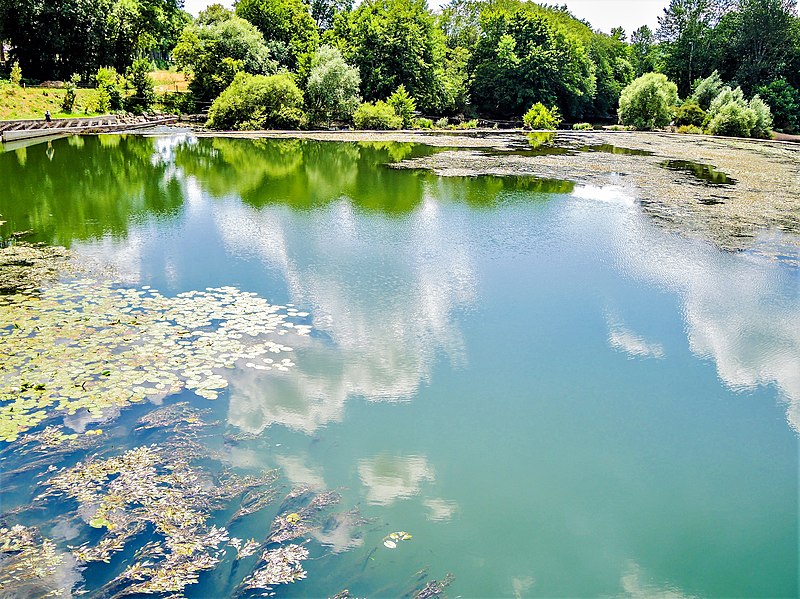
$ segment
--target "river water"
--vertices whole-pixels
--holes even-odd
[[[348,588],[353,597],[396,597],[453,573],[450,597],[793,597],[798,595],[798,431],[800,427],[800,270],[791,263],[744,252],[735,255],[661,229],[637,207],[635,191],[623,185],[603,188],[521,178],[440,178],[426,172],[392,169],[386,164],[434,151],[424,146],[177,137],[103,136],[64,139],[0,154],[0,236],[31,229],[28,240],[69,247],[82,268],[52,286],[52,297],[26,296],[5,310],[16,322],[0,322],[2,405],[9,405],[36,367],[22,340],[40,334],[44,344],[66,344],[77,315],[109,317],[76,352],[56,356],[78,393],[51,392],[80,402],[87,388],[98,392],[69,411],[55,400],[1,443],[2,525],[36,526],[64,557],[71,547],[97,544],[105,532],[95,508],[68,494],[36,500],[54,473],[155,443],[169,449],[172,430],[141,432],[150,411],[187,401],[209,424],[193,437],[199,465],[243,475],[277,469],[275,501],[231,523],[239,499],[207,508],[208,525],[226,526],[230,536],[264,541],[276,516],[308,517],[309,528],[292,543],[306,543],[305,580],[273,586],[277,596],[326,597]],[[255,350],[225,357],[233,368],[220,368],[201,348],[190,358],[225,381],[209,391],[190,374],[174,374],[157,393],[124,375],[149,362],[165,371],[180,371],[138,336],[163,321],[143,315],[125,334],[128,345],[118,346],[106,332],[125,292],[128,313],[146,313],[141,297],[155,295],[163,307],[173,301],[198,330],[185,332],[187,347],[219,323],[207,303],[186,307],[190,292],[220,289],[231,322],[247,297],[254,308],[241,323],[245,338],[263,322],[265,306],[277,306],[293,325],[282,332],[274,361]],[[136,549],[165,537],[151,522],[108,559],[83,565],[68,558],[47,584],[111,597],[107,583],[137,561]],[[216,564],[183,590],[188,597],[231,597],[257,563],[258,555],[236,561],[232,547],[220,544]],[[96,440],[28,467],[33,434],[47,426]],[[299,487],[308,493],[337,490],[339,504],[314,516],[282,498]],[[50,393],[57,375],[40,366],[41,393]],[[137,365],[120,364],[135,347],[147,348]],[[41,331],[24,319],[41,304]],[[112,344],[102,361],[78,370]],[[168,330],[157,338],[162,349],[172,336]]]

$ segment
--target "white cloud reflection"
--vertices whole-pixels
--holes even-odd
[[[371,504],[386,506],[400,500],[406,499],[419,495],[423,482],[432,482],[435,478],[434,471],[424,456],[399,456],[382,454],[375,457],[361,460],[358,466],[359,477],[367,490],[366,500]]]
[[[609,344],[612,348],[626,353],[632,358],[654,358],[658,359],[664,357],[664,350],[662,345],[658,343],[648,341],[639,335],[629,329],[622,323],[608,315],[606,319],[609,330],[608,339]]]
[[[261,260],[284,277],[293,303],[312,313],[315,336],[297,348],[297,364],[290,377],[273,377],[269,380],[242,373],[231,382],[230,423],[256,433],[276,422],[309,433],[328,423],[340,420],[348,397],[359,396],[372,401],[409,400],[431,377],[434,363],[441,355],[457,366],[465,362],[464,343],[454,313],[475,301],[475,275],[464,234],[457,229],[438,230],[445,226],[436,201],[426,200],[415,212],[400,220],[389,218],[358,218],[346,200],[316,211],[311,219],[277,210],[255,210],[245,205],[227,206],[218,215],[218,227],[229,251]]]
[[[763,386],[774,385],[782,399],[787,402],[787,421],[793,429],[800,432],[800,282],[797,269],[769,263],[764,258],[743,253],[735,254],[722,252],[712,246],[658,229],[640,210],[621,205],[615,210],[605,212],[613,217],[609,236],[614,242],[617,266],[627,274],[678,294],[681,300],[689,347],[697,357],[714,360],[720,380],[733,390],[750,390]],[[660,346],[646,342],[640,337],[610,323],[609,342],[617,348],[655,356]],[[574,216],[578,219],[586,219],[586,213],[576,206]],[[596,226],[587,219],[586,226]]]

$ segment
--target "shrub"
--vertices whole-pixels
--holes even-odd
[[[709,133],[716,135],[744,137],[769,137],[769,131],[772,126],[772,118],[770,108],[760,97],[756,96],[748,103],[745,99],[741,88],[731,89],[727,85],[711,103],[707,117],[708,124],[707,128]]]
[[[463,130],[472,129],[476,129],[478,125],[478,119],[472,119],[474,120],[464,121],[458,124],[453,127],[454,129]]]
[[[773,120],[770,108],[757,94],[749,101],[749,108],[754,114],[754,120],[751,135],[752,137],[763,138],[767,139],[771,137],[771,129],[773,125]]]
[[[431,129],[435,126],[433,120],[426,118],[415,118],[412,124],[413,128],[418,129]]]
[[[793,87],[783,78],[757,88],[758,95],[770,106],[776,127],[790,133],[800,131],[800,89]]]
[[[435,122],[435,127],[439,129],[447,128],[449,125],[449,119],[446,117],[442,117]]]
[[[126,108],[132,112],[141,113],[152,105],[155,100],[154,82],[150,74],[152,64],[146,58],[140,58],[135,60],[128,70],[126,76],[129,82],[133,87],[134,91],[134,95],[126,99]]]
[[[715,113],[708,126],[708,131],[713,135],[744,137],[749,137],[754,125],[754,115],[748,106],[735,102],[731,102],[720,107]]]
[[[696,103],[692,102],[688,102],[677,108],[675,112],[675,125],[679,126],[693,126],[698,127],[702,126],[706,118],[706,112]]]
[[[321,46],[312,59],[306,89],[309,118],[313,124],[328,123],[332,120],[350,121],[360,102],[359,92],[360,82],[360,77],[358,69],[347,64],[344,60],[340,51],[330,46]]]
[[[527,128],[534,129],[552,130],[557,129],[562,120],[557,108],[555,106],[548,110],[542,103],[538,102],[533,104],[523,117],[523,122]]]
[[[412,123],[413,113],[416,109],[416,103],[413,97],[410,96],[406,90],[405,86],[401,84],[393,94],[388,98],[387,102],[394,110],[395,114],[401,118],[402,124],[402,128],[409,128]]]
[[[122,83],[121,78],[117,72],[113,67],[100,67],[94,77],[99,91],[98,96],[98,112],[106,112],[109,110],[120,110],[122,107]]]
[[[635,80],[623,90],[620,97],[618,115],[622,124],[633,126],[640,130],[650,130],[668,125],[671,120],[670,107],[676,105],[678,98],[676,84],[668,80],[664,74],[648,73]]]
[[[186,92],[167,92],[158,98],[158,102],[164,111],[172,113],[185,114],[194,114],[197,110],[195,98],[193,94]]]
[[[589,130],[593,130],[593,125],[589,123],[576,123],[575,125],[574,123],[572,129],[578,131]]]
[[[289,74],[284,73],[267,76],[242,73],[237,74],[233,81],[213,103],[209,111],[208,126],[215,129],[226,129],[249,130],[280,128],[293,129],[303,126],[307,120],[303,111],[303,95]]]
[[[73,74],[68,82],[65,83],[65,87],[66,91],[63,99],[61,108],[64,113],[72,113],[74,109],[77,96],[76,89],[77,91],[77,85],[80,80],[80,75],[76,74]]]
[[[685,126],[680,126],[677,130],[678,133],[685,134],[702,134],[703,130],[699,126],[691,125],[683,125]]]
[[[373,104],[368,102],[363,103],[359,106],[354,115],[355,126],[359,129],[371,129],[378,130],[401,129],[403,124],[402,118],[397,115],[392,107],[387,103],[382,101],[378,101]]]
[[[689,102],[699,105],[704,110],[708,110],[712,101],[719,95],[723,88],[723,83],[718,71],[715,70],[710,76],[704,79],[699,79],[695,82],[693,94],[689,100]]]
[[[13,85],[19,87],[21,84],[22,76],[22,72],[18,61],[15,61],[12,66],[10,76],[10,80]]]

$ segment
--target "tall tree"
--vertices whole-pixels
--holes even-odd
[[[415,99],[422,110],[436,109],[444,92],[443,83],[440,77],[444,63],[446,47],[444,35],[436,26],[435,18],[427,8],[425,0],[364,0],[351,14],[348,19],[337,21],[336,35],[346,48],[345,54],[347,59],[358,67],[361,74],[361,91],[366,100],[385,99],[402,84]]]
[[[319,44],[319,32],[310,11],[309,5],[303,0],[238,0],[236,4],[236,14],[256,26],[262,33],[275,58],[277,58],[280,64],[292,70],[297,68],[300,56],[315,51]]]
[[[481,19],[482,36],[477,45],[473,59],[475,71],[472,94],[474,102],[482,111],[500,116],[521,116],[533,103],[540,102],[548,106],[557,105],[568,118],[582,118],[591,104],[596,92],[595,67],[581,41],[558,30],[543,17],[523,6],[510,12],[500,9],[485,10]]]
[[[689,94],[693,82],[696,78],[708,75],[715,68],[714,57],[714,28],[725,13],[731,10],[733,0],[671,0],[669,5],[658,19],[659,27],[656,35],[666,46],[664,71],[678,86],[680,95]]]
[[[631,60],[634,67],[636,76],[639,77],[646,73],[657,71],[658,57],[657,40],[652,30],[646,24],[633,32],[631,36]]]
[[[749,93],[757,86],[782,77],[791,65],[797,42],[797,10],[795,0],[739,0],[736,34],[730,46],[733,53],[737,59],[738,67],[735,77],[745,92]]]

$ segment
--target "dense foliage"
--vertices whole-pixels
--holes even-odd
[[[561,117],[556,107],[549,109],[541,103],[536,103],[527,111],[523,117],[523,121],[526,127],[535,130],[553,130],[557,129],[561,122]]]
[[[360,80],[358,69],[347,64],[338,49],[327,45],[322,45],[314,56],[310,64],[310,71],[306,85],[306,97],[309,119],[312,124],[328,124],[333,120],[350,121],[360,102],[359,92]]]
[[[231,84],[214,102],[209,111],[209,126],[218,129],[256,130],[261,129],[293,129],[302,126],[305,121],[305,115],[302,109],[304,101],[303,94],[288,74],[279,74],[268,76],[238,73]]]
[[[0,39],[8,41],[12,48],[12,57],[19,62],[27,77],[34,79],[68,79],[75,71],[88,80],[101,66],[112,66],[121,71],[126,70],[141,53],[167,54],[171,49],[179,33],[190,17],[182,11],[182,0],[0,0]]]
[[[619,103],[619,116],[622,124],[634,126],[637,130],[650,130],[668,125],[672,121],[671,107],[677,103],[678,96],[676,83],[670,82],[664,74],[650,73],[638,78],[622,91]]]
[[[386,130],[397,129],[401,129],[403,125],[402,118],[396,114],[392,106],[383,101],[378,101],[374,103],[365,102],[359,106],[354,115],[354,121],[357,128],[362,129]]]
[[[312,126],[351,120],[361,98],[372,103],[361,114],[377,110],[381,123],[391,120],[377,101],[387,101],[401,86],[408,98],[393,107],[403,126],[447,118],[456,125],[479,116],[518,122],[533,104],[557,108],[567,122],[611,122],[624,113],[623,121],[650,128],[670,124],[721,131],[750,131],[762,136],[764,123],[770,122],[789,133],[800,129],[800,23],[795,0],[667,0],[655,31],[644,25],[628,36],[620,27],[605,35],[572,15],[566,7],[543,5],[527,0],[452,0],[435,12],[421,0],[237,0],[234,11],[214,4],[193,20],[182,10],[183,0],[0,0],[0,37],[10,49],[3,68],[7,74],[16,61],[28,80],[67,79],[74,73],[81,74],[81,85],[94,85],[99,67],[110,67],[123,74],[139,57],[157,62],[169,58],[190,77],[191,100],[206,106],[232,84],[238,73],[263,76],[287,71],[303,93]],[[664,75],[677,86],[678,95],[665,108],[662,101],[630,92],[634,80],[653,73]],[[711,115],[707,112],[726,86],[740,88],[744,98]],[[762,104],[772,109],[766,119]],[[111,96],[112,89],[96,81]]]

